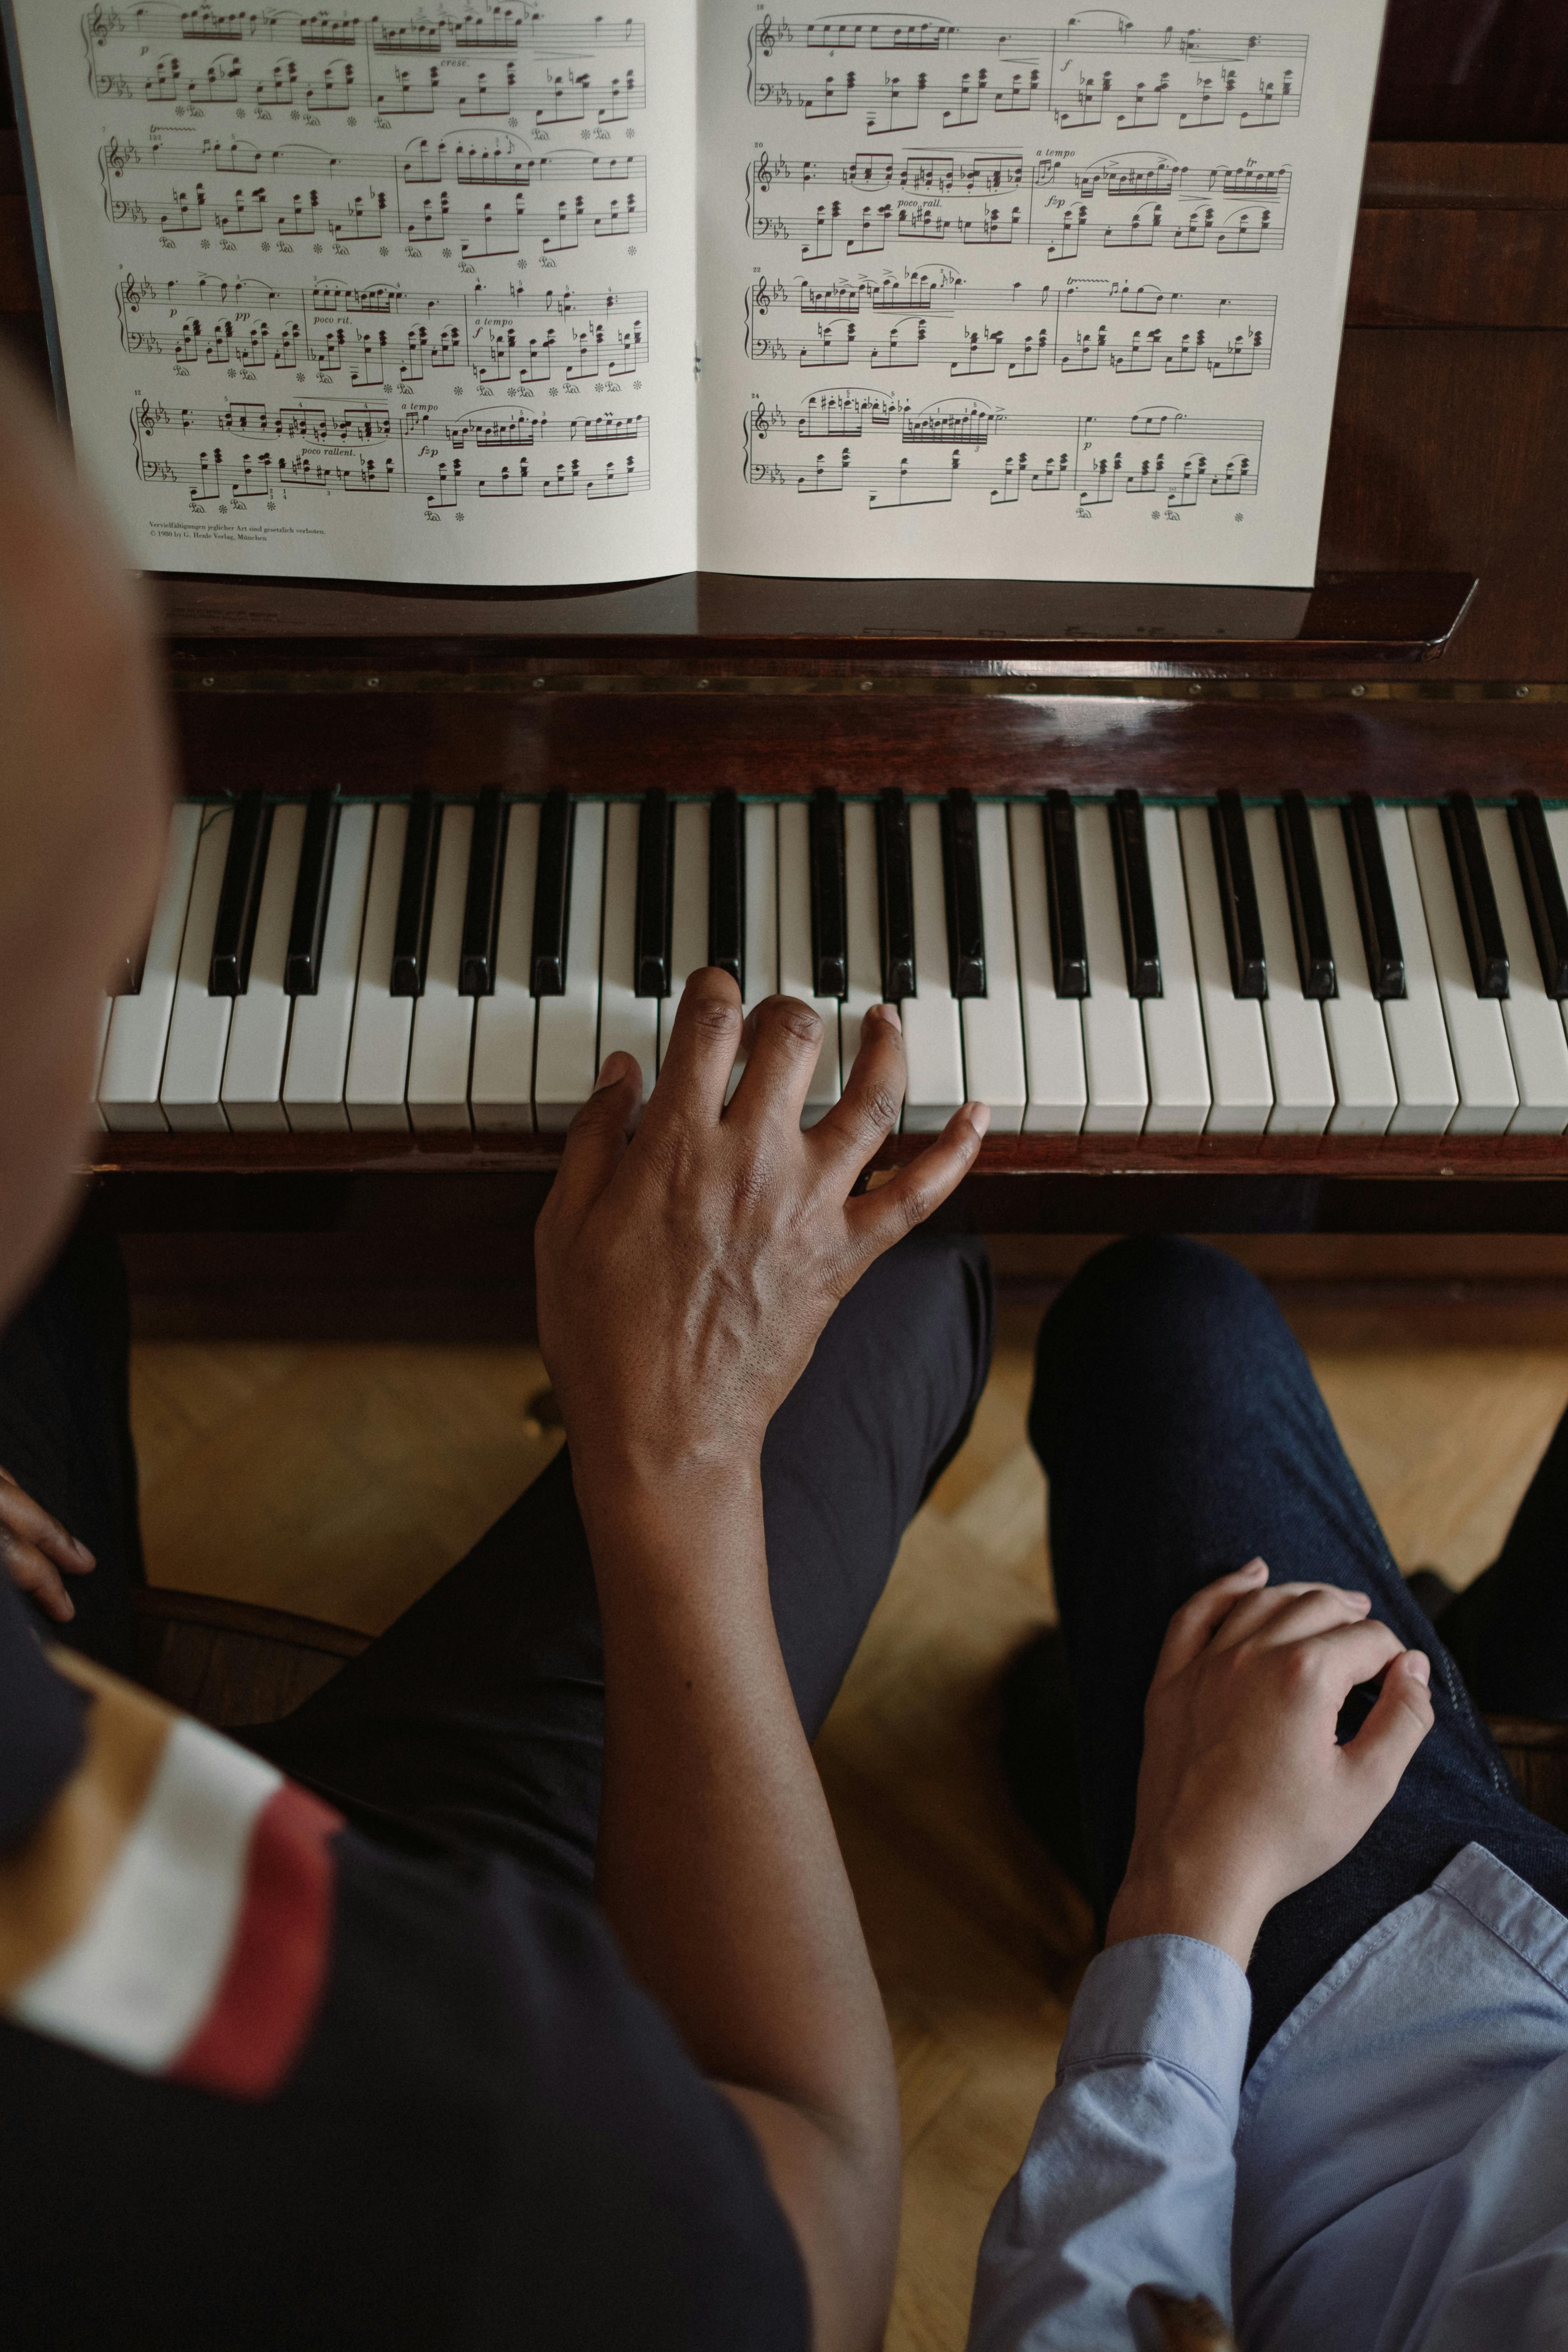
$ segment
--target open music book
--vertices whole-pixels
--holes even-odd
[[[1184,581],[1301,587],[1311,581],[1357,196],[1382,26],[1382,0],[1223,0],[1202,27],[1037,0],[975,10],[789,17],[744,0],[649,0],[637,18],[513,5],[342,7],[2,1],[47,262],[61,388],[81,458],[144,568],[491,586],[570,585],[697,569],[805,576]]]

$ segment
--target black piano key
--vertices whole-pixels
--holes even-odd
[[[335,793],[316,792],[307,804],[285,969],[285,991],[289,996],[312,995],[319,992],[322,945],[328,909],[340,808]]]
[[[563,995],[565,992],[569,909],[574,809],[571,793],[558,787],[545,793],[541,811],[530,962],[531,994],[537,998]]]
[[[941,811],[941,831],[946,905],[950,982],[952,995],[958,999],[983,997],[987,993],[985,949],[974,802],[968,789],[953,789],[943,797]]]
[[[708,963],[728,973],[744,990],[745,923],[744,825],[738,795],[732,789],[722,789],[713,795],[709,813],[709,917]]]
[[[643,794],[639,816],[637,874],[634,952],[635,992],[639,997],[665,997],[669,993],[672,955],[673,820],[667,793],[656,788]]]
[[[912,874],[908,804],[902,790],[888,787],[879,793],[877,813],[878,874],[882,994],[885,1003],[897,1003],[917,993],[916,982]]]
[[[1237,999],[1265,1000],[1268,992],[1265,950],[1244,808],[1238,792],[1221,792],[1209,815],[1233,992]]]
[[[418,997],[424,992],[437,862],[441,806],[430,792],[414,794],[409,804],[390,979],[389,993],[395,997]]]
[[[209,961],[208,994],[237,998],[247,988],[254,938],[271,825],[272,805],[258,793],[246,793],[237,799],[232,820]]]
[[[1110,814],[1119,908],[1126,962],[1129,992],[1135,1000],[1163,996],[1163,979],[1141,797],[1134,790],[1123,789],[1114,793]]]
[[[1064,789],[1048,790],[1042,803],[1049,924],[1055,991],[1058,998],[1085,999],[1090,991],[1074,812],[1071,797]]]
[[[107,992],[111,996],[140,994],[150,939],[144,938],[136,950],[126,955],[116,971]]]
[[[1277,813],[1283,863],[1302,993],[1309,1000],[1325,1001],[1338,996],[1337,979],[1317,857],[1310,804],[1302,793],[1286,792]]]
[[[1522,791],[1509,809],[1510,831],[1547,995],[1558,1000],[1568,999],[1568,908],[1554,853],[1539,795]]]
[[[481,792],[476,808],[471,839],[459,964],[458,993],[477,997],[494,994],[496,981],[496,945],[507,827],[507,813],[499,786]]]
[[[1476,992],[1479,998],[1504,999],[1509,995],[1509,957],[1475,803],[1468,793],[1456,793],[1443,804],[1441,813],[1445,840]]]
[[[837,793],[830,788],[819,788],[811,794],[809,826],[812,940],[815,994],[820,998],[844,998],[847,992],[847,927],[846,866],[842,811]]]
[[[1404,955],[1377,820],[1376,803],[1368,793],[1351,793],[1342,814],[1372,992],[1376,1000],[1386,1002],[1405,999],[1406,992]]]

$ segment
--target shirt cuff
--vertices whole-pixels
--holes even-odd
[[[1212,1945],[1184,1936],[1164,1934],[1132,1938],[1104,1950],[1089,1964],[1074,2004],[1058,2061],[1058,2082],[1083,2070],[1157,2063],[1178,2070],[1202,2084],[1236,2126],[1251,2016],[1251,1993],[1247,1977],[1230,1956]]]

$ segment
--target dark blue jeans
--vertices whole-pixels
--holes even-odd
[[[1125,1870],[1133,1827],[1145,1696],[1169,1617],[1201,1585],[1261,1554],[1274,1580],[1315,1580],[1362,1589],[1401,1640],[1430,1655],[1436,1721],[1387,1809],[1344,1862],[1274,1908],[1260,1935],[1251,1967],[1254,2055],[1320,1977],[1379,1918],[1425,1886],[1469,1840],[1479,1841],[1561,1909],[1568,1910],[1568,1836],[1534,1818],[1521,1802],[1454,1657],[1407,1591],[1338,1439],[1303,1354],[1260,1283],[1226,1256],[1193,1242],[1163,1238],[1121,1241],[1086,1264],[1047,1315],[1039,1337],[1029,1435],[1048,1476],[1051,1555],[1068,1661],[1084,1829],[1105,1912]],[[1497,1564],[1445,1616],[1487,1708],[1568,1715],[1568,1440],[1560,1427]],[[1354,1696],[1342,1729],[1355,1728],[1371,1699]]]

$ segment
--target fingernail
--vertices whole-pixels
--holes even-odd
[[[68,1595],[62,1594],[63,1611],[58,1622],[67,1622],[74,1618],[76,1612],[74,1602],[70,1600]]]
[[[875,1008],[886,1023],[901,1034],[901,1018],[898,1006],[890,1003],[884,1003]]]
[[[1430,1661],[1426,1654],[1417,1649],[1405,1653],[1408,1663],[1408,1669],[1416,1679],[1424,1685],[1429,1685],[1431,1669]]]
[[[978,1139],[984,1139],[990,1124],[991,1113],[988,1106],[981,1102],[971,1102],[964,1105],[964,1115]]]
[[[619,1075],[615,1069],[615,1066],[624,1058],[618,1050],[607,1056],[600,1069],[596,1082],[596,1088],[601,1088],[613,1082],[614,1076]]]
[[[72,1538],[72,1547],[77,1555],[89,1569],[96,1565],[95,1556],[91,1552],[79,1539]]]
[[[1255,1581],[1266,1581],[1268,1572],[1267,1563],[1259,1556],[1245,1565],[1240,1573]]]

